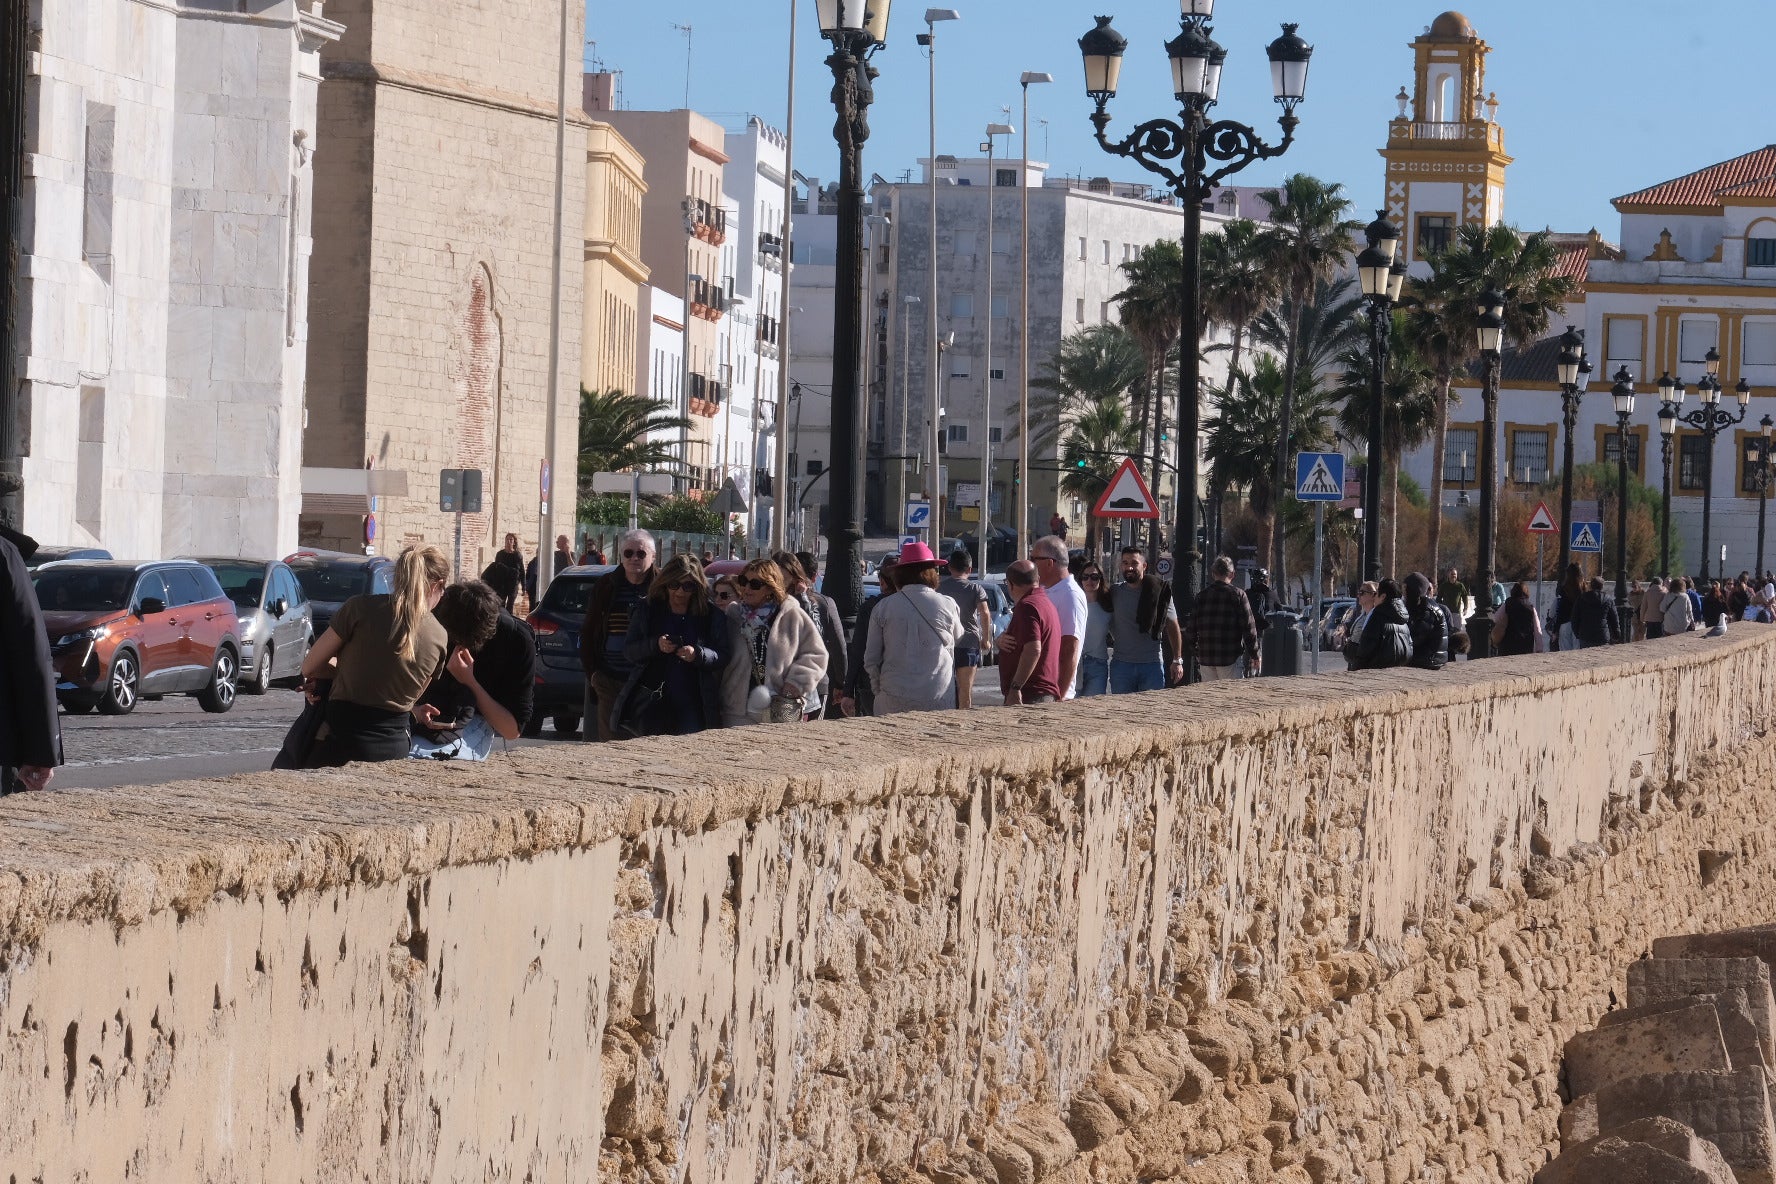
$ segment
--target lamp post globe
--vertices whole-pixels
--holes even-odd
[[[1294,107],[1304,99],[1307,76],[1313,48],[1297,35],[1298,23],[1283,23],[1282,34],[1267,47],[1267,56],[1271,64],[1274,101],[1284,106],[1287,114],[1292,115]]]
[[[1111,26],[1112,17],[1098,16],[1095,27],[1080,38],[1078,43],[1083,57],[1087,96],[1100,105],[1116,95],[1124,56],[1128,44],[1127,39]]]

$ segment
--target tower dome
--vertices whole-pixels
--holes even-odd
[[[1463,14],[1453,11],[1447,11],[1436,18],[1430,27],[1428,36],[1433,39],[1444,40],[1472,40],[1477,36],[1471,24]]]

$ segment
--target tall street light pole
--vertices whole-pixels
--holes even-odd
[[[1491,610],[1491,588],[1495,580],[1496,495],[1498,484],[1497,451],[1497,415],[1503,332],[1504,295],[1496,289],[1489,289],[1483,296],[1477,331],[1479,348],[1484,367],[1482,436],[1480,442],[1480,516],[1477,563],[1479,587],[1475,600],[1475,611],[1468,628],[1472,648],[1470,657],[1483,658],[1490,655]]]
[[[1636,394],[1631,375],[1624,366],[1615,374],[1612,395],[1618,426],[1618,491],[1616,544],[1617,556],[1616,603],[1619,642],[1632,640],[1632,622],[1628,597],[1627,555],[1628,489],[1628,435]]]
[[[1138,124],[1124,140],[1109,141],[1107,102],[1115,96],[1127,40],[1110,26],[1110,17],[1097,17],[1097,26],[1080,39],[1088,96],[1096,106],[1091,118],[1099,146],[1109,154],[1125,157],[1163,178],[1184,209],[1179,429],[1176,439],[1178,484],[1173,543],[1174,591],[1180,620],[1189,621],[1199,583],[1198,522],[1198,443],[1201,407],[1200,345],[1201,331],[1200,255],[1202,206],[1220,182],[1256,161],[1279,157],[1291,146],[1298,120],[1293,112],[1303,98],[1312,48],[1296,34],[1296,24],[1283,24],[1283,34],[1267,47],[1274,97],[1284,110],[1278,121],[1284,137],[1275,147],[1263,142],[1252,127],[1229,120],[1208,120],[1216,101],[1227,51],[1212,39],[1209,21],[1216,0],[1181,0],[1181,33],[1165,46],[1171,62],[1175,97],[1181,106],[1179,120],[1154,119]]]
[[[900,352],[902,375],[900,403],[900,422],[897,440],[898,464],[898,504],[891,513],[900,518],[904,530],[904,517],[907,500],[908,464],[909,393],[910,351],[907,344],[910,338],[910,318],[913,306],[922,303],[920,296],[903,294],[903,315]]]
[[[1013,490],[1016,501],[1015,527],[1017,536],[1014,556],[1024,556],[1034,539],[1030,529],[1029,512],[1030,457],[1029,450],[1029,399],[1032,337],[1029,302],[1030,178],[1030,148],[1029,89],[1032,84],[1048,84],[1054,81],[1050,73],[1025,71],[1021,74],[1023,133],[1022,139],[1023,155],[1020,184],[1022,190],[1021,231],[1021,277],[1020,322],[1023,344],[1019,367],[1020,387],[1018,430],[1019,448]]]
[[[1380,540],[1383,454],[1385,379],[1388,364],[1393,308],[1407,272],[1402,261],[1396,272],[1395,258],[1400,232],[1386,219],[1385,209],[1365,229],[1367,245],[1355,259],[1362,293],[1366,301],[1370,328],[1370,406],[1364,488],[1365,509],[1363,543],[1365,579],[1380,581],[1382,575]]]
[[[822,35],[833,44],[827,63],[835,78],[831,96],[837,115],[834,132],[840,155],[836,249],[829,496],[832,502],[828,568],[824,588],[847,624],[854,620],[862,599],[863,485],[867,427],[860,373],[864,236],[862,150],[869,135],[867,112],[873,100],[873,81],[878,73],[868,60],[885,42],[891,0],[816,0]]]
[[[927,31],[917,35],[918,44],[928,51],[928,187],[929,191],[927,316],[928,320],[928,422],[929,438],[925,471],[926,494],[931,504],[930,544],[934,552],[939,550],[943,534],[943,504],[946,491],[939,479],[943,471],[941,460],[941,357],[938,333],[938,272],[937,263],[938,185],[936,143],[936,23],[961,19],[959,11],[948,8],[926,8],[924,15]]]
[[[1563,579],[1570,560],[1570,551],[1575,451],[1575,433],[1582,397],[1591,365],[1584,353],[1583,332],[1569,325],[1559,341],[1560,347],[1557,363],[1557,377],[1561,390],[1563,421],[1563,462],[1558,567],[1559,578]]]
[[[791,276],[793,268],[793,242],[795,95],[798,1],[790,0],[790,22],[788,46],[788,88],[786,113],[781,255],[783,270],[780,305],[778,384],[774,449],[776,475],[773,482],[770,543],[773,550],[785,550],[787,541],[787,516],[792,508],[787,493],[790,479],[787,435],[784,422],[790,396],[791,368]]]
[[[1711,519],[1716,441],[1721,431],[1745,421],[1752,389],[1743,376],[1734,388],[1739,407],[1736,415],[1720,408],[1722,387],[1718,377],[1721,361],[1718,351],[1711,347],[1705,357],[1705,374],[1698,384],[1697,392],[1702,406],[1691,412],[1678,411],[1678,421],[1700,430],[1705,435],[1703,521],[1700,578],[1705,581],[1710,578]],[[1680,387],[1677,406],[1681,408],[1681,391]]]
[[[989,123],[986,129],[986,140],[980,145],[987,158],[987,183],[986,214],[987,236],[985,339],[986,369],[982,410],[981,472],[977,527],[979,570],[983,576],[988,572],[988,542],[991,519],[990,503],[993,486],[991,433],[993,421],[993,364],[995,193],[997,187],[994,169],[996,139],[999,135],[1011,136],[1016,130],[1002,123]]]
[[[1771,416],[1767,414],[1760,419],[1761,440],[1757,448],[1757,461],[1753,475],[1759,498],[1759,509],[1756,560],[1753,575],[1760,588],[1765,564],[1765,544],[1768,495],[1773,475],[1771,460],[1772,435],[1776,425]]]
[[[1662,405],[1658,414],[1662,456],[1662,482],[1660,538],[1660,575],[1668,577],[1671,571],[1670,554],[1670,539],[1672,442],[1677,426],[1677,410],[1670,398],[1667,383],[1663,378],[1660,384]]]

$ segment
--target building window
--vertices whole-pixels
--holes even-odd
[[[1443,471],[1443,482],[1464,485],[1475,481],[1478,459],[1478,430],[1451,427],[1447,432]]]
[[[989,429],[989,439],[991,443],[998,444],[1003,442],[1003,428],[996,426]]]
[[[806,474],[811,477],[818,477],[824,470],[823,460],[818,459],[812,459],[806,462]]]
[[[1430,214],[1422,214],[1417,219],[1416,249],[1419,257],[1426,258],[1447,248],[1453,230],[1454,220],[1452,215]]]
[[[976,251],[976,234],[971,231],[957,231],[954,235],[954,253],[958,256],[973,256]]]
[[[946,425],[946,440],[950,445],[967,444],[969,437],[969,430],[967,424]]]
[[[1107,265],[1111,263],[1111,244],[1109,240],[1102,240],[1101,246],[1102,256],[1102,262]]]
[[[1707,438],[1699,434],[1685,434],[1679,440],[1678,489],[1699,492],[1703,490],[1708,446]]]
[[[1085,323],[1085,310],[1086,302],[1084,298],[1076,298],[1075,319],[1076,323],[1081,324]]]
[[[1707,352],[1718,345],[1719,321],[1710,319],[1686,319],[1681,322],[1679,337],[1681,363],[1687,366],[1701,366],[1705,363]]]
[[[1012,252],[1012,235],[1008,232],[995,231],[992,235],[992,249],[995,254],[1008,255]]]
[[[996,318],[1004,318],[1008,316],[1008,296],[1002,295],[995,295],[991,300],[992,316]]]
[[[990,374],[992,379],[996,381],[1003,381],[1005,378],[1005,372],[1003,368],[996,367],[991,369]]]
[[[1605,319],[1605,335],[1606,363],[1602,377],[1607,381],[1608,377],[1624,366],[1636,377],[1642,376],[1643,355],[1644,321],[1639,318],[1624,318],[1618,317]]]
[[[85,260],[109,279],[112,254],[112,233],[114,186],[113,174],[116,126],[116,108],[107,104],[90,102],[86,104],[87,121],[84,154],[84,190],[83,253]]]
[[[949,377],[966,379],[971,377],[971,360],[968,355],[949,351]]]
[[[1764,321],[1748,320],[1743,323],[1741,338],[1741,367],[1776,365],[1776,321]]]
[[[1621,435],[1619,431],[1605,428],[1602,439],[1601,460],[1612,467],[1618,465],[1621,448]],[[1631,431],[1627,438],[1627,460],[1630,471],[1636,474],[1641,473],[1641,436]]]
[[[1512,429],[1511,436],[1509,479],[1527,484],[1538,484],[1547,481],[1549,474],[1548,465],[1551,433],[1546,429]]]
[[[1776,267],[1776,238],[1752,238],[1747,240],[1746,265],[1752,267]]]
[[[994,183],[996,187],[1016,187],[1017,181],[1017,169],[996,169]]]
[[[951,302],[950,317],[960,319],[971,319],[973,315],[973,297],[971,293],[959,292],[952,295]]]
[[[1087,261],[1087,253],[1088,249],[1086,237],[1080,236],[1078,239],[1078,260],[1082,262]]]
[[[1101,303],[1100,308],[1100,323],[1109,323],[1111,319],[1111,302],[1106,301]]]

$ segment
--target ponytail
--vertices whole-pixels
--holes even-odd
[[[412,659],[416,649],[415,638],[420,622],[430,610],[428,599],[431,584],[447,580],[450,573],[449,561],[438,548],[431,546],[420,547],[410,546],[403,551],[396,562],[393,594],[394,640],[399,656],[404,659]]]

